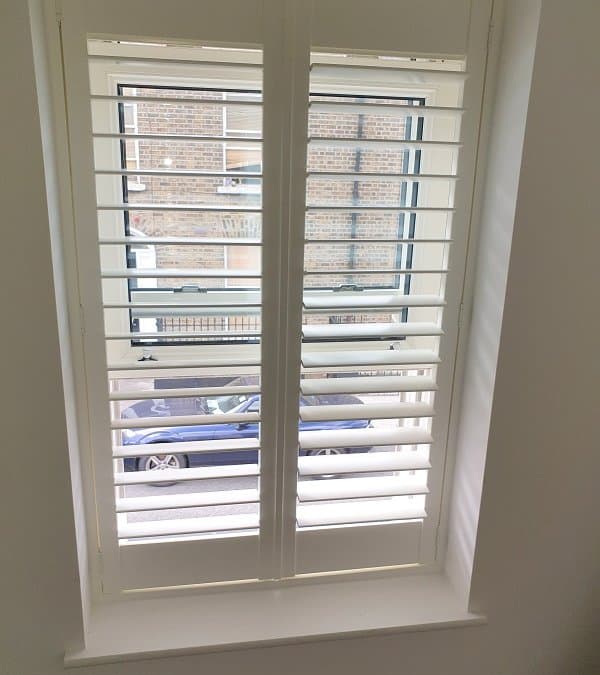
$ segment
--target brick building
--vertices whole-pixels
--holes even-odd
[[[261,144],[254,139],[261,137],[261,111],[256,94],[144,87],[121,87],[122,95],[139,98],[139,102],[121,104],[121,129],[127,133],[236,138],[231,141],[165,140],[129,139],[122,144],[123,161],[128,169],[164,168],[172,171],[199,170],[210,172],[261,172]],[[261,238],[261,214],[234,210],[260,208],[260,179],[247,176],[225,177],[147,176],[128,176],[126,198],[130,204],[200,205],[234,209],[230,212],[158,211],[130,210],[129,227],[143,235],[218,238]],[[410,236],[410,215],[385,212],[357,213],[333,211],[308,211],[305,224],[306,239],[357,239],[357,243],[310,245],[305,249],[305,270],[347,270],[347,274],[305,276],[305,287],[332,288],[345,284],[368,287],[408,288],[409,276],[360,274],[362,268],[390,269],[406,266],[411,246],[393,243],[358,243],[361,238],[395,239]],[[307,206],[415,206],[417,185],[382,179],[364,180],[310,178],[307,183]],[[308,148],[308,171],[402,173],[418,160],[418,151],[382,148],[340,147],[317,144]],[[309,113],[309,137],[318,138],[401,140],[416,136],[416,117],[386,117],[369,114]],[[200,268],[238,271],[260,268],[260,248],[255,246],[168,245],[152,246],[156,268]],[[259,327],[258,317],[164,317],[161,330],[194,330],[219,327]],[[249,101],[249,107],[206,106],[179,101],[169,104],[142,100],[175,97],[194,99],[224,99]],[[205,287],[256,287],[257,279],[215,277],[201,280]],[[157,280],[138,280],[138,286],[176,288],[191,282],[180,279],[161,278]],[[335,323],[366,320],[367,316],[312,316],[306,321]],[[321,101],[348,101],[339,97],[318,95],[312,98]],[[390,321],[389,315],[376,314],[367,318],[371,321]],[[418,99],[401,102],[419,105]]]

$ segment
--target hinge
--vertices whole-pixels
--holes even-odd
[[[96,556],[97,554],[97,569],[98,575],[97,575],[100,580],[101,588],[103,585],[104,566],[103,563],[103,556],[102,552],[98,549]]]
[[[488,51],[490,49],[493,37],[494,28],[496,27],[494,25],[491,21],[488,27],[487,43],[487,47]]]
[[[80,327],[81,335],[85,337],[86,331],[85,313],[83,305],[79,304],[80,316]]]
[[[465,304],[464,302],[460,304],[458,324],[460,329],[465,326],[471,321],[472,304]]]

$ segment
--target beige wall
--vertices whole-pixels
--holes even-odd
[[[458,359],[459,373],[461,369],[461,357],[466,362],[462,385],[463,394],[455,441],[457,453],[454,476],[455,487],[451,497],[447,570],[456,587],[469,588],[476,542],[478,514],[486,456],[482,449],[487,448],[510,254],[513,234],[528,106],[540,13],[540,2],[529,2],[522,5],[519,12],[508,12],[501,25],[502,16],[496,16],[492,44],[491,72],[487,79],[495,82],[494,98],[486,106],[483,129],[488,141],[478,164],[486,167],[479,177],[482,189],[474,201],[474,211],[479,214],[480,230],[469,247],[477,256],[470,256],[471,266],[468,278],[475,279],[472,308],[464,312],[471,317],[470,332],[466,350]]]
[[[600,454],[597,430],[599,363],[596,353],[600,331],[598,261],[600,238],[597,210],[600,98],[597,85],[600,63],[597,42],[600,6],[595,0],[543,0],[514,223],[514,232],[494,398],[474,575],[473,600],[490,616],[488,626],[273,648],[83,669],[88,675],[172,675],[249,673],[299,675],[305,673],[427,675],[590,675],[599,672],[598,627],[600,547],[598,533]],[[0,186],[3,243],[0,250],[3,306],[1,523],[0,576],[1,581],[0,670],[1,675],[57,675],[62,672],[61,652],[77,621],[77,570],[66,444],[67,438],[60,372],[46,201],[27,5],[21,0],[3,0],[0,25],[4,100],[1,109],[2,180]],[[507,3],[514,27],[531,6],[528,0]],[[564,172],[557,171],[556,155],[564,158]],[[516,54],[504,67],[515,68],[520,64]],[[497,226],[510,228],[510,212]]]

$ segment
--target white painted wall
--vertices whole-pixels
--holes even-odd
[[[515,216],[526,122],[540,13],[541,0],[520,4],[518,11],[507,11],[503,18],[502,6],[495,7],[490,54],[490,65],[486,82],[484,120],[482,136],[487,139],[480,154],[478,180],[483,187],[474,201],[474,221],[480,223],[470,243],[470,268],[467,283],[474,285],[473,304],[464,311],[470,331],[466,352],[460,356],[465,360],[460,413],[455,443],[457,450],[450,508],[449,536],[446,569],[456,588],[467,595],[470,586],[486,455],[482,449],[487,448],[511,246]]]
[[[0,85],[3,91],[0,106],[0,289],[2,362],[0,366],[0,466],[0,675],[45,675],[57,667],[66,635],[77,636],[81,621],[73,505],[67,444],[72,433],[67,429],[64,390],[61,374],[58,329],[66,321],[65,312],[57,312],[50,253],[49,211],[56,213],[56,204],[46,199],[43,158],[27,2],[10,1],[0,4]]]
[[[248,673],[266,675],[320,673],[354,675],[592,675],[599,672],[598,627],[600,548],[598,526],[600,451],[596,424],[600,362],[595,352],[600,326],[598,193],[600,144],[600,57],[596,47],[600,5],[594,0],[543,0],[514,220],[514,235],[490,421],[490,433],[473,579],[472,601],[490,615],[488,626],[234,652],[83,669],[88,675],[175,675]],[[78,579],[61,375],[40,132],[27,4],[20,0],[3,0],[0,27],[2,85],[6,95],[0,110],[2,177],[0,191],[3,243],[0,249],[4,359],[2,363],[2,436],[0,584],[0,674],[5,675],[60,675],[64,642],[75,632],[78,618]],[[515,27],[528,16],[529,0],[509,0],[507,15]],[[498,138],[495,152],[509,152],[519,131],[497,119],[507,138]],[[497,212],[488,193],[488,216]],[[501,226],[510,227],[508,210]]]

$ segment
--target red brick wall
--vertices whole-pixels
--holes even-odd
[[[226,236],[260,237],[261,216],[253,214],[184,212],[131,211],[131,226],[149,235],[217,237]],[[129,203],[199,204],[228,206],[259,205],[260,196],[254,194],[222,193],[225,181],[221,178],[151,177],[145,176],[140,179],[146,190],[129,192]],[[137,133],[221,136],[225,133],[222,107],[176,103],[168,106],[141,102],[137,104]],[[139,140],[139,168],[165,168],[164,159],[172,160],[169,169],[193,169],[221,172],[224,168],[223,144],[211,143]],[[306,237],[319,239],[352,236],[352,228],[356,237],[394,237],[398,234],[399,216],[394,214],[358,214],[353,220],[351,214],[309,213],[305,225]],[[307,187],[307,204],[312,205],[326,204],[395,205],[400,204],[400,184],[396,182],[366,181],[360,183],[353,203],[354,181],[309,180]],[[379,267],[396,267],[396,246],[383,244],[307,246],[304,265],[308,269],[327,269]],[[223,246],[156,246],[158,268],[181,267],[222,269],[225,265],[225,250]],[[336,114],[310,113],[309,135],[315,137],[337,137],[356,138],[359,132],[359,116],[355,114]],[[311,171],[352,171],[356,170],[357,152],[356,148],[335,148],[311,147],[308,156],[308,166]],[[362,137],[377,139],[403,139],[406,133],[403,119],[365,116],[362,123]],[[379,171],[398,172],[402,170],[403,156],[401,152],[376,149],[360,151],[360,167],[361,171]],[[332,277],[311,275],[306,285],[317,287],[349,282],[368,285],[393,283],[392,275],[378,276],[354,274]],[[174,95],[173,90],[153,89],[136,89],[137,96],[169,97]],[[196,98],[221,98],[221,93],[185,91],[176,94]],[[160,279],[159,286],[179,286],[186,281],[179,279]],[[211,288],[226,285],[223,279],[200,280]],[[327,317],[310,317],[313,322],[328,321]],[[133,147],[128,143],[129,155]]]

